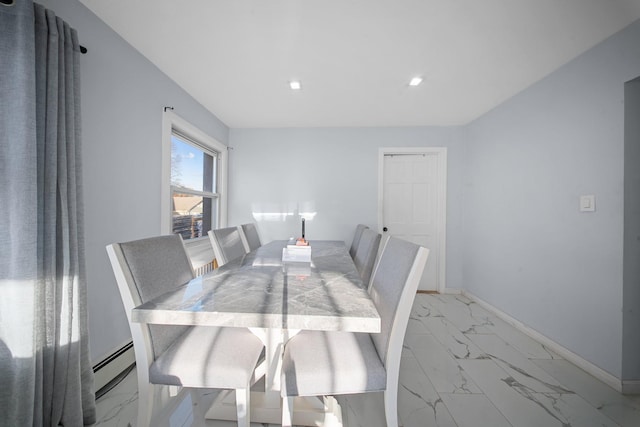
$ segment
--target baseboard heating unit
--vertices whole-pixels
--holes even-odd
[[[96,398],[99,398],[120,382],[135,366],[135,357],[133,347],[133,343],[129,342],[104,359],[93,367],[94,375],[94,381],[96,393]]]

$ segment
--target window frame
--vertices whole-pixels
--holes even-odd
[[[171,196],[172,192],[171,179],[171,139],[174,132],[184,136],[207,149],[216,153],[218,158],[217,173],[217,183],[219,210],[218,215],[219,227],[226,227],[227,221],[227,191],[228,147],[202,131],[197,127],[171,111],[167,110],[163,112],[162,135],[161,200],[161,235],[172,234],[172,223]],[[205,236],[188,240],[184,243],[199,241],[209,237]]]

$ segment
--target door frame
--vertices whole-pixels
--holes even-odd
[[[438,180],[436,192],[439,204],[436,214],[439,252],[437,257],[438,261],[436,266],[438,279],[437,292],[444,293],[446,289],[446,216],[447,194],[447,147],[380,147],[378,154],[378,232],[385,236],[382,230],[383,226],[383,214],[384,202],[383,198],[384,178],[384,159],[385,155],[437,155],[437,180]]]

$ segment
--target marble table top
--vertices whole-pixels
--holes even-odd
[[[311,263],[291,263],[282,261],[282,251],[287,241],[273,241],[252,252],[151,301],[133,309],[132,320],[141,323],[225,326],[285,329],[327,330],[359,332],[380,332],[380,318],[375,306],[362,282],[343,241],[311,241],[312,252]]]

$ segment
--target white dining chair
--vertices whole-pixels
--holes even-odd
[[[108,245],[107,250],[116,279],[131,331],[137,368],[138,390],[138,426],[149,426],[155,413],[153,406],[156,399],[157,385],[181,386],[190,389],[212,388],[236,390],[237,417],[239,426],[248,427],[250,422],[250,387],[255,380],[254,372],[264,344],[246,328],[226,328],[220,327],[155,325],[132,322],[132,309],[191,280],[194,275],[180,235],[169,235]]]
[[[247,253],[258,248],[262,245],[257,229],[254,223],[246,223],[238,227],[241,232],[241,236]]]
[[[351,245],[349,252],[352,258],[354,257],[357,250],[358,245],[363,231],[369,227],[363,224],[358,224],[356,227],[354,236]]]
[[[371,275],[375,264],[380,244],[381,236],[380,234],[368,228],[363,230],[354,256],[353,261],[359,273],[365,287],[369,287]]]
[[[227,227],[208,231],[208,233],[214,252],[218,266],[221,266],[248,253],[242,240],[240,232],[237,227]]]
[[[376,392],[383,392],[387,427],[398,427],[397,402],[398,383],[402,346],[412,304],[428,255],[428,249],[391,236],[387,241],[372,279],[371,296],[381,317],[381,332],[372,334],[328,331],[302,331],[291,339],[285,346],[282,367],[281,392],[283,399],[282,426],[292,426],[294,396],[320,396]]]

